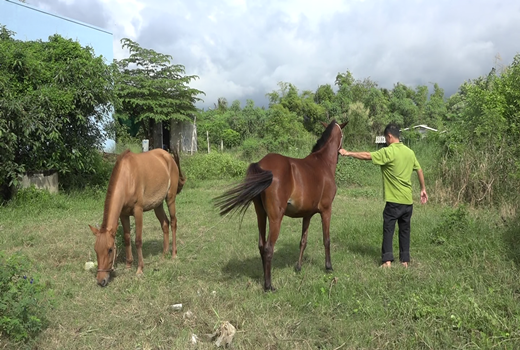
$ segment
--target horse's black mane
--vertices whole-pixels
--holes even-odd
[[[333,120],[327,127],[312,149],[311,153],[317,152],[318,151],[324,147],[331,135],[333,129],[336,123],[336,120]]]

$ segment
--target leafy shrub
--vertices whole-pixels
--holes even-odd
[[[371,162],[362,161],[345,157],[340,157],[337,165],[335,178],[337,184],[365,186],[370,185],[379,185],[381,178],[380,170],[378,166],[374,166]]]
[[[249,164],[238,159],[231,154],[225,153],[214,152],[207,154],[198,154],[188,157],[184,157],[181,164],[183,170],[189,180],[194,179],[198,180],[235,178],[244,176],[248,165]]]
[[[15,197],[12,199],[11,204],[17,206],[21,206],[26,204],[30,204],[41,203],[46,204],[53,200],[53,196],[49,191],[37,189],[33,184],[33,186],[26,188],[21,189],[17,191]]]
[[[463,233],[467,231],[469,225],[468,210],[465,205],[461,205],[456,208],[447,208],[442,215],[442,220],[439,225],[435,226],[432,232],[432,243],[443,244],[454,235]]]
[[[225,147],[231,148],[236,147],[240,144],[241,140],[241,135],[237,132],[231,129],[227,129],[223,131],[222,135],[222,139]]]
[[[51,209],[68,209],[69,205],[66,200],[66,197],[55,194],[50,194],[47,190],[39,189],[33,186],[18,190],[14,196],[7,205],[15,207],[25,207],[27,215],[30,215],[43,213]]]
[[[74,170],[71,172],[66,174],[60,175],[59,180],[61,188],[66,191],[79,190],[83,190],[87,188],[100,189],[106,189],[108,185],[109,180],[114,164],[114,160],[104,158],[103,155],[98,153],[94,157],[92,169],[89,171]]]
[[[112,153],[120,154],[121,153],[128,149],[134,153],[141,153],[142,151],[142,140],[135,140],[137,141],[119,142],[114,145]]]
[[[261,139],[253,138],[249,138],[243,141],[242,148],[242,158],[247,161],[253,161],[259,159],[267,154],[267,150],[263,144],[263,142]]]
[[[411,129],[413,130],[403,130],[401,133],[401,141],[409,147],[411,147],[421,140],[422,136],[420,132],[415,129]]]
[[[15,254],[9,257],[5,257],[3,253],[0,253],[0,335],[5,335],[14,341],[26,341],[35,336],[44,329],[47,323],[45,315],[45,305],[47,301],[44,291],[44,286],[38,283],[37,278],[28,274],[30,268],[30,264],[26,257],[20,254]]]

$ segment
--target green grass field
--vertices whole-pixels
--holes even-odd
[[[49,325],[34,341],[26,344],[15,344],[5,338],[0,339],[0,349],[210,349],[217,347],[207,338],[223,321],[229,321],[237,330],[231,346],[236,349],[520,349],[520,328],[518,227],[503,220],[491,210],[463,211],[442,207],[434,201],[424,206],[416,204],[412,224],[411,268],[405,269],[397,264],[391,269],[379,269],[383,201],[380,187],[340,186],[334,203],[331,230],[332,274],[325,274],[320,215],[313,217],[302,272],[296,273],[293,269],[298,258],[301,220],[285,218],[273,258],[273,284],[278,290],[274,293],[265,293],[262,288],[263,278],[254,210],[250,208],[240,226],[238,218],[220,217],[210,200],[223,192],[230,181],[190,181],[178,197],[178,258],[162,257],[162,233],[153,212],[145,213],[143,238],[144,276],[136,277],[136,261],[132,269],[125,269],[123,249],[119,249],[118,264],[113,279],[107,288],[97,286],[94,272],[84,271],[84,262],[97,260],[93,248],[95,239],[87,225],[101,224],[104,193],[92,191],[76,194],[35,197],[0,207],[0,248],[7,256],[21,251],[33,263],[33,274],[52,296],[46,312]],[[182,311],[173,311],[170,305],[183,303]],[[200,339],[196,345],[191,344],[192,333]],[[394,253],[399,252],[394,239]]]

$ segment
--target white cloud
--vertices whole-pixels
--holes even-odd
[[[520,31],[520,3],[504,0],[489,1],[485,0],[434,1],[414,0],[228,0],[217,2],[197,0],[94,0],[88,4],[79,0],[34,0],[41,8],[106,28],[114,33],[114,56],[119,59],[127,55],[120,47],[119,40],[125,36],[137,41],[140,45],[172,56],[175,63],[183,64],[188,74],[200,75],[200,79],[192,85],[206,92],[205,103],[201,107],[213,106],[219,97],[225,97],[228,101],[254,99],[257,104],[266,105],[265,93],[278,89],[277,82],[282,81],[293,83],[300,90],[314,90],[321,84],[333,84],[336,74],[350,70],[357,79],[370,78],[382,87],[391,88],[398,82],[413,85],[436,82],[449,94],[454,93],[462,82],[488,73],[494,64],[496,55],[501,54],[503,64],[509,64],[519,50],[517,44]],[[101,12],[93,3],[101,3]]]

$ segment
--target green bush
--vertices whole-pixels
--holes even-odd
[[[46,327],[47,321],[45,316],[46,304],[47,300],[45,295],[44,286],[38,282],[37,278],[33,275],[29,275],[30,264],[26,257],[20,254],[15,254],[9,257],[5,257],[0,251],[0,335],[5,336],[16,342],[26,341],[34,337]]]
[[[38,189],[32,185],[31,187],[18,190],[12,199],[8,202],[8,206],[24,208],[26,215],[35,215],[47,212],[51,209],[66,210],[69,208],[69,204],[67,203],[66,196],[61,196],[57,194],[52,194],[47,191],[48,190]]]
[[[13,198],[10,203],[11,205],[18,206],[22,206],[26,204],[29,205],[33,205],[37,203],[41,203],[45,205],[52,201],[53,197],[51,193],[46,190],[42,190],[38,189],[33,185],[31,187],[25,188],[18,190]]]
[[[208,154],[200,154],[202,153],[187,157],[183,157],[181,164],[184,172],[189,180],[197,180],[220,179],[236,178],[244,176],[248,165],[248,163],[237,159],[234,155],[227,153],[212,152]]]
[[[242,148],[242,159],[250,162],[258,160],[264,156],[268,153],[266,148],[264,145],[262,140],[257,138],[249,138],[243,141]]]
[[[83,190],[88,188],[95,189],[101,189],[105,190],[108,186],[109,179],[114,165],[114,159],[107,159],[103,158],[102,154],[96,154],[91,171],[84,171],[76,170],[66,174],[60,175],[59,180],[60,184],[60,188],[66,191]]]
[[[461,205],[455,208],[447,208],[442,215],[442,221],[438,225],[433,228],[431,235],[431,239],[432,243],[437,244],[443,244],[450,240],[455,235],[459,235],[464,234],[468,230],[470,222],[468,216],[469,212],[465,205]]]
[[[381,174],[380,167],[373,165],[371,161],[363,161],[346,157],[340,157],[337,165],[335,178],[337,184],[346,185],[351,185],[364,186],[373,185],[380,186],[381,178]]]
[[[236,147],[240,145],[241,139],[241,135],[237,132],[231,129],[227,129],[223,131],[222,138],[225,147],[230,148]]]

